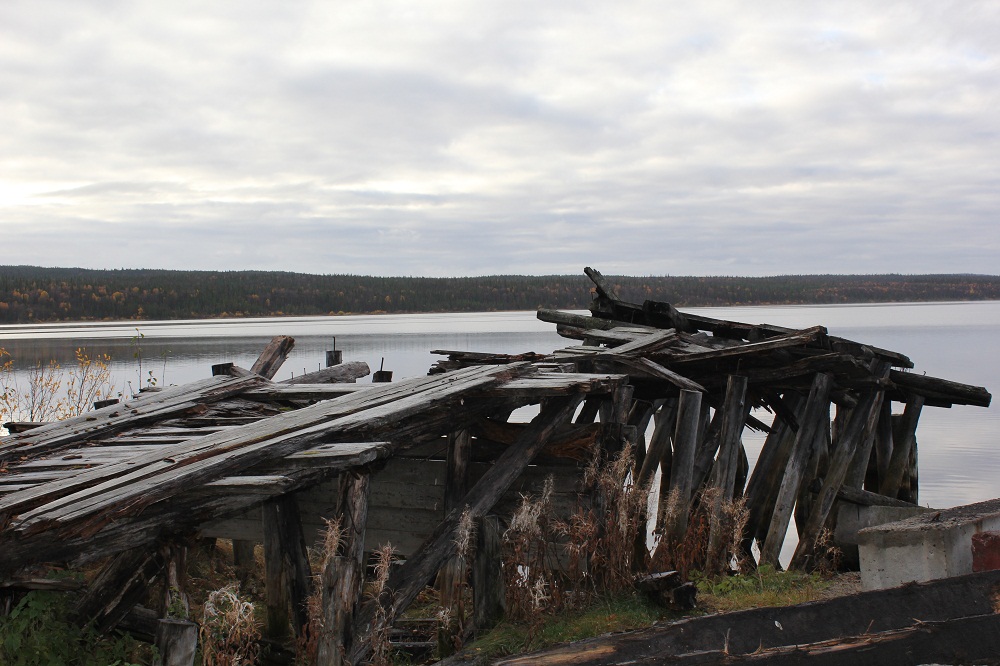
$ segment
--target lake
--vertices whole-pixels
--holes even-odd
[[[538,321],[534,312],[502,312],[178,321],[100,322],[0,326],[0,345],[14,357],[16,374],[23,382],[25,368],[52,360],[72,366],[76,347],[84,347],[89,355],[110,354],[117,385],[137,387],[151,369],[159,385],[180,384],[211,375],[211,365],[229,361],[248,368],[266,343],[275,335],[292,335],[297,345],[276,380],[320,369],[327,349],[342,349],[344,361],[366,361],[375,372],[384,358],[385,369],[394,371],[394,379],[423,375],[438,357],[429,353],[434,349],[514,353],[533,351],[543,353],[578,342],[559,338],[553,325]],[[816,306],[783,306],[692,308],[685,311],[718,318],[801,328],[821,324],[832,334],[907,354],[915,363],[915,371],[997,391],[1000,381],[1000,302],[977,302]],[[921,504],[942,508],[1000,496],[1000,412],[995,405],[987,409],[974,407],[924,408],[918,431]],[[751,459],[756,457],[762,438],[749,435],[745,440]],[[141,358],[143,378],[137,371]]]

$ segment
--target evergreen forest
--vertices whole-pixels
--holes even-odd
[[[537,308],[586,309],[591,299],[592,283],[583,275],[518,276],[514,275],[450,278],[395,277],[256,271],[101,270],[23,266],[0,266],[0,324],[98,320],[156,320],[236,317],[331,315],[340,314],[533,310]],[[624,300],[640,303],[646,300],[667,301],[678,307],[762,304],[812,304],[976,300],[1000,300],[1000,276],[968,275],[796,275],[764,277],[605,276]]]

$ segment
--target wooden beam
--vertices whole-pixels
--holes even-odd
[[[838,492],[844,483],[851,461],[862,451],[866,462],[870,454],[870,450],[884,395],[884,391],[871,391],[866,394],[852,411],[846,427],[838,433],[833,443],[833,450],[821,489],[813,504],[807,520],[801,531],[798,543],[789,567],[802,570],[813,569],[816,564],[816,547],[821,531],[826,524]]]
[[[308,621],[305,605],[309,592],[309,583],[311,575],[298,506],[294,495],[285,495],[265,502],[262,507],[267,604],[267,635],[276,639],[287,637],[290,619],[297,636]],[[291,617],[288,609],[291,604]]]
[[[829,422],[830,396],[833,384],[832,376],[820,372],[814,379],[790,457],[786,465],[765,541],[761,549],[760,562],[777,566],[781,549],[799,490],[817,438],[821,436],[825,438],[826,434],[820,431],[820,427]]]
[[[294,339],[288,336],[275,336],[265,348],[250,368],[250,372],[271,380],[284,362],[294,345]]]
[[[716,463],[714,482],[716,493],[713,498],[712,514],[714,518],[710,523],[710,529],[707,560],[707,566],[714,570],[727,570],[726,545],[726,538],[721,530],[722,518],[726,505],[733,501],[739,451],[741,446],[741,436],[749,409],[746,399],[748,381],[745,376],[729,375],[725,397],[722,407],[722,417],[719,452]]]
[[[920,395],[913,395],[907,402],[900,425],[898,436],[895,432],[893,436],[894,445],[885,478],[880,480],[879,493],[890,497],[896,497],[900,490],[905,475],[908,471],[911,453],[915,440],[915,433],[925,398]]]
[[[661,484],[658,515],[667,521],[663,529],[663,537],[668,543],[675,544],[679,543],[687,529],[694,489],[693,471],[701,421],[702,393],[697,391],[681,391],[677,405],[673,437],[674,448],[672,464],[668,475],[668,483]]]

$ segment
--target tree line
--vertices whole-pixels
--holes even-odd
[[[0,268],[0,323],[11,324],[62,321],[111,320],[158,320],[227,317],[334,315],[339,314],[529,310],[538,308],[585,309],[592,299],[592,283],[583,275],[518,276],[514,275],[451,278],[381,277],[341,274],[319,275],[287,272],[247,271],[101,270],[23,266],[4,266]],[[970,275],[892,275],[794,275],[769,277],[605,276],[624,300],[640,303],[646,300],[667,301],[679,307],[765,304],[819,304],[1000,299],[1000,276]]]

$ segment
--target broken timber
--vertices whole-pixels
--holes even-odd
[[[627,303],[598,271],[586,269],[597,288],[591,317],[540,309],[537,316],[577,343],[547,354],[447,351],[426,377],[379,383],[354,383],[370,371],[364,363],[343,363],[284,382],[271,381],[294,341],[276,337],[249,370],[228,363],[212,367],[212,378],[148,394],[55,424],[16,424],[0,447],[0,578],[16,579],[27,566],[109,560],[80,603],[80,610],[108,629],[127,616],[150,580],[164,573],[163,552],[198,535],[231,538],[244,566],[252,554],[252,542],[265,544],[271,636],[303,626],[302,605],[312,580],[305,550],[325,518],[340,518],[346,542],[320,573],[323,605],[336,634],[322,636],[323,653],[350,664],[364,659],[368,636],[399,615],[442,568],[454,567],[454,534],[461,515],[485,525],[483,556],[475,561],[475,616],[484,625],[497,621],[500,532],[522,492],[538,492],[551,473],[559,496],[554,511],[565,517],[589,490],[582,482],[584,463],[634,445],[637,486],[658,491],[661,546],[679,543],[696,511],[720,513],[722,504],[745,496],[750,516],[741,556],[757,541],[763,562],[776,563],[792,514],[802,517],[802,535],[792,565],[808,569],[816,562],[815,541],[839,502],[908,503],[916,498],[916,427],[922,408],[990,404],[986,389],[907,372],[913,364],[905,355],[828,335],[822,325],[800,330],[698,317],[663,302]],[[407,562],[392,573],[387,597],[360,604],[364,554],[390,540]],[[742,438],[746,427],[769,433],[756,466],[750,470]],[[710,559],[725,568],[731,557],[718,534],[712,534]],[[538,415],[528,424],[507,421],[514,409],[538,404]],[[892,415],[892,403],[906,406],[902,417]]]

